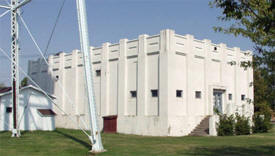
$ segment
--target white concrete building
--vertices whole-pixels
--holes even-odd
[[[240,61],[252,61],[252,55],[250,51],[242,51],[237,47],[229,48],[224,44],[215,44],[206,39],[202,40],[197,40],[191,35],[178,35],[172,30],[162,30],[159,35],[150,36],[146,35],[140,35],[138,39],[133,40],[121,39],[119,43],[115,44],[105,43],[100,47],[95,48],[91,47],[91,51],[95,89],[94,88],[98,115],[100,119],[100,126],[103,127],[102,117],[106,116],[117,115],[117,132],[129,134],[164,136],[182,136],[187,135],[206,117],[214,114],[213,110],[215,106],[220,112],[229,114],[237,112],[251,116],[253,113],[253,105],[247,103],[247,98],[253,100],[253,87],[250,85],[253,80],[253,71],[250,67],[246,70],[240,67]],[[60,53],[49,56],[48,60],[52,68],[52,73],[41,59],[29,62],[29,74],[42,88],[55,95],[60,106],[76,119],[82,118],[86,121],[88,120],[87,111],[87,105],[82,57],[82,52],[75,50],[71,53]],[[56,120],[56,127],[76,128],[65,114],[58,114]],[[72,103],[68,102],[71,98]]]
[[[20,89],[19,102],[19,108],[16,109],[19,113],[18,119],[18,123],[21,130],[40,130],[51,131],[55,129],[55,121],[54,117],[55,113],[52,110],[52,104],[51,100],[44,95],[40,90],[33,86],[27,86]],[[10,88],[5,90],[0,90],[0,131],[10,131],[13,127],[13,114],[12,97],[12,93]]]

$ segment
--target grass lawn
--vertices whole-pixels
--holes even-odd
[[[270,133],[260,134],[255,134],[247,136],[216,137],[148,137],[131,135],[113,134],[102,134],[103,143],[107,152],[99,154],[97,155],[102,156],[112,155],[119,156],[145,156],[149,155],[153,156],[172,155],[170,156],[185,155],[202,155],[211,156],[215,155],[220,156],[228,155],[233,156],[238,155],[251,156],[255,155],[256,156],[275,156],[275,125]],[[11,132],[0,132],[0,156],[30,156],[32,155],[37,156],[52,156],[56,155],[61,156],[82,156],[89,155],[88,151],[90,148],[88,139],[82,132],[77,130],[57,129],[56,131],[50,132],[34,131],[36,132],[23,132],[21,138],[11,138]]]

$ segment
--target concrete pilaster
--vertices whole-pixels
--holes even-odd
[[[102,107],[101,112],[102,112],[102,116],[104,116],[108,115],[110,111],[109,92],[109,83],[110,79],[109,64],[109,47],[110,43],[104,43],[102,47],[102,55],[101,72],[101,103]]]
[[[79,89],[78,80],[79,82],[79,77],[78,70],[79,72],[78,65],[78,50],[73,50],[72,55],[72,72],[75,73],[75,79],[72,81],[70,81],[74,84],[72,84],[74,87],[75,88],[73,92],[74,95],[71,97],[74,97],[72,103],[73,104],[72,109],[73,107],[72,113],[76,114],[77,116],[79,113],[79,111],[77,106],[79,99],[78,95]]]
[[[221,85],[227,85],[225,84],[224,84],[225,80],[226,72],[225,68],[226,69],[227,62],[226,59],[227,55],[226,50],[226,44],[222,43],[220,45],[219,43],[220,49],[219,51],[220,53],[221,66],[220,71],[220,82],[222,82],[223,84]]]
[[[59,89],[60,99],[58,100],[60,104],[62,109],[66,111],[67,109],[66,110],[65,94],[65,88],[64,90],[65,84],[65,72],[64,74],[65,70],[64,67],[65,59],[64,61],[65,53],[63,52],[59,54],[59,71],[58,80],[57,80],[59,84],[57,84],[57,86]]]
[[[147,76],[147,39],[148,35],[140,35],[139,38],[139,43],[138,62],[138,72],[137,70],[138,76],[138,80],[137,93],[137,115],[140,116],[144,116],[146,113],[148,109],[147,102],[148,89],[147,85],[148,81]]]
[[[159,66],[159,88],[158,107],[158,115],[163,117],[168,116],[168,102],[169,104],[168,97],[168,63],[169,43],[168,45],[169,39],[169,30],[162,30],[160,33],[160,47]]]
[[[212,72],[208,70],[209,68],[211,59],[209,55],[210,50],[211,40],[204,39],[203,41],[204,43],[204,54],[205,58],[204,65],[204,92],[205,96],[204,97],[204,101],[205,105],[204,114],[207,115],[213,114],[212,109],[213,111],[212,106],[211,99],[213,95],[211,93],[209,85],[209,73]]]
[[[220,56],[220,61],[221,59],[220,66],[221,66],[220,71],[220,81],[223,86],[227,86],[228,84],[224,83],[226,82],[225,80],[225,76],[227,76],[227,69],[226,71],[227,61],[226,44],[222,43],[220,45],[219,43],[220,49],[219,48]],[[229,109],[227,100],[228,98],[228,91],[227,89],[224,93],[224,99],[222,105],[223,105],[222,108],[223,113],[228,113]]]
[[[172,68],[171,64],[173,63],[173,57],[175,54],[175,48],[174,50],[175,44],[175,32],[172,30],[166,29],[168,30],[162,30],[160,33],[160,47],[159,76],[159,115],[162,116],[167,116],[169,112],[169,108],[168,106],[172,101],[174,97],[175,99],[175,90],[173,85],[174,81],[173,82]]]
[[[118,73],[119,81],[118,88],[119,92],[118,96],[118,115],[128,115],[127,108],[127,44],[128,40],[126,39],[121,39],[120,42],[120,47],[119,64],[119,68]]]
[[[187,54],[187,77],[186,81],[187,80],[186,84],[187,88],[187,105],[190,105],[192,102],[193,97],[194,99],[194,92],[191,85],[192,83],[192,74],[191,76],[192,70],[192,66],[194,57],[193,48],[194,36],[192,35],[187,34],[186,36],[187,40],[187,44],[185,48],[185,51],[189,52]],[[192,107],[187,106],[187,115],[191,115],[192,111],[193,113]]]
[[[54,89],[55,77],[54,77],[52,69],[53,69],[53,55],[50,55],[48,58],[48,63],[49,65],[47,69],[49,70],[47,72],[50,85],[49,89],[48,90],[50,94],[54,94]],[[30,71],[29,69],[28,71]]]

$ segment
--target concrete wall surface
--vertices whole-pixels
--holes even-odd
[[[91,47],[91,53],[93,69],[95,99],[97,107],[97,112],[101,129],[103,125],[102,116],[118,115],[117,131],[121,133],[145,135],[170,136],[182,136],[187,135],[207,116],[214,115],[214,109],[217,104],[221,113],[230,114],[238,112],[252,117],[253,111],[253,104],[248,104],[247,99],[253,100],[253,86],[249,86],[253,80],[253,69],[250,68],[246,69],[240,67],[241,61],[252,61],[252,51],[241,51],[238,47],[230,48],[223,44],[214,44],[209,39],[199,40],[195,39],[193,35],[181,35],[175,34],[175,30],[167,30],[160,31],[160,34],[151,36],[147,35],[141,35],[135,40],[121,39],[117,44],[105,43],[100,47]],[[55,55],[51,55],[48,59],[50,67],[46,66],[40,59],[29,62],[29,73],[34,80],[44,89],[48,92],[53,93],[57,98],[57,102],[61,108],[65,110],[67,114],[59,113],[56,118],[56,127],[77,128],[77,124],[82,125],[81,121],[88,122],[87,101],[82,57],[82,53],[78,50],[74,50],[71,54],[62,52]],[[77,123],[69,121],[68,115],[72,116]]]

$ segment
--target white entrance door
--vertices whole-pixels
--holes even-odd
[[[222,113],[222,109],[223,99],[223,91],[219,90],[214,90],[213,94],[214,102],[214,109],[215,109],[220,113]]]

